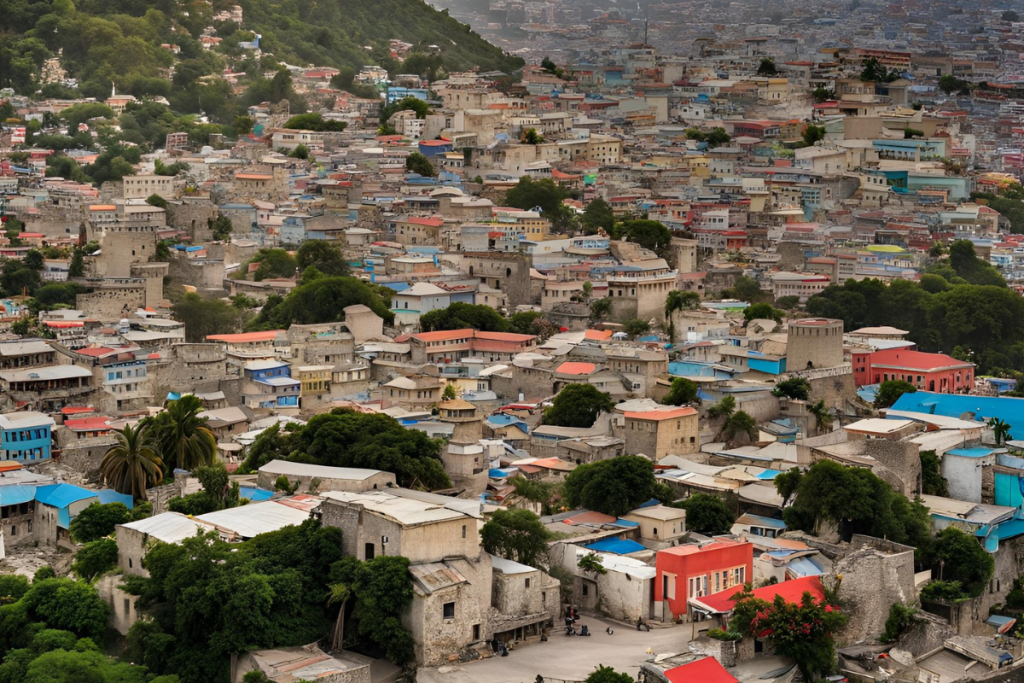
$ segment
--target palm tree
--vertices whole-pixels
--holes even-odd
[[[122,430],[115,432],[118,444],[110,448],[105,454],[100,467],[103,476],[107,483],[120,493],[132,495],[135,500],[146,500],[146,486],[158,484],[163,478],[163,463],[157,453],[156,445],[146,426],[140,425],[134,428],[127,424]]]
[[[993,435],[997,446],[1013,438],[1009,432],[1010,428],[1009,424],[1001,419],[992,417],[987,425],[993,429]]]
[[[830,431],[833,423],[833,417],[822,399],[816,403],[807,405],[808,412],[815,417],[817,425],[817,433],[823,433]]]
[[[330,591],[327,602],[328,607],[335,604],[341,604],[332,637],[332,652],[340,652],[343,648],[344,618],[346,605],[352,594],[351,588],[344,583],[340,583],[329,586]]]
[[[673,313],[677,310],[690,310],[697,309],[700,304],[700,296],[695,292],[675,290],[669,292],[665,304],[665,315],[669,325],[669,330],[670,342],[675,343],[675,328],[673,318]]]
[[[212,463],[216,452],[216,440],[205,419],[197,416],[204,409],[201,401],[193,395],[186,395],[169,403],[165,411],[155,418],[156,432],[162,458],[169,466],[189,470]]]

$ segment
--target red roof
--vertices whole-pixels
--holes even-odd
[[[422,342],[445,341],[464,339],[478,339],[494,341],[517,342],[525,342],[536,338],[535,335],[529,335],[510,333],[477,331],[471,328],[466,329],[419,333],[412,336]]]
[[[900,349],[893,349],[873,353],[870,360],[872,366],[899,368],[904,368],[923,371],[933,371],[948,368],[973,368],[974,364],[954,358],[944,354],[915,351]]]
[[[805,592],[809,592],[816,601],[821,602],[824,598],[824,589],[818,576],[809,576],[759,588],[752,591],[753,596],[772,603],[776,596],[782,596],[788,603],[799,604]],[[743,591],[743,586],[735,586],[723,591],[699,598],[691,599],[715,613],[726,613],[731,612],[735,604],[731,597]]]
[[[69,415],[86,413],[90,413],[95,410],[90,406],[66,406],[61,409],[61,413],[65,415]]]
[[[723,666],[715,659],[709,656],[699,660],[670,669],[664,672],[667,679],[672,683],[738,683],[738,679],[729,674]]]
[[[61,329],[77,328],[84,327],[84,322],[78,321],[43,321],[45,325],[52,328]]]
[[[64,425],[70,429],[76,431],[109,431],[110,429],[108,418],[104,417],[85,417],[87,418],[69,419],[65,419]]]
[[[439,227],[443,225],[443,218],[410,217],[403,220],[398,221],[417,225],[421,225],[433,227]]]
[[[580,362],[563,362],[556,370],[558,373],[570,375],[587,375],[593,373],[596,369],[596,365],[592,363]]]
[[[114,351],[114,349],[103,347],[94,347],[90,348],[86,348],[78,349],[77,352],[82,355],[97,357],[106,355]]]
[[[625,417],[632,419],[636,419],[660,421],[677,418],[685,416],[696,415],[697,411],[691,407],[681,407],[674,410],[653,410],[638,412],[624,412]]]
[[[205,338],[209,341],[220,341],[228,343],[237,343],[267,341],[272,341],[279,332],[283,332],[283,330],[272,330],[266,331],[231,334],[209,335]]]

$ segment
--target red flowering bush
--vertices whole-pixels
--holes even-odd
[[[770,640],[776,654],[793,659],[799,668],[805,680],[812,682],[835,671],[836,659],[833,634],[846,624],[847,616],[838,606],[824,601],[818,603],[808,591],[803,594],[800,604],[790,603],[778,595],[772,603],[753,597],[748,584],[743,591],[733,598],[736,604],[729,626],[730,631]]]

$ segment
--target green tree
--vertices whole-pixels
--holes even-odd
[[[329,119],[325,119],[321,113],[317,112],[312,112],[295,115],[289,118],[283,127],[287,129],[307,130],[323,132],[339,132],[344,131],[347,126],[345,122]]]
[[[863,63],[863,69],[859,78],[863,81],[887,83],[894,81],[901,76],[898,72],[888,70],[885,66],[881,65],[877,58],[873,57],[866,59]]]
[[[592,320],[599,321],[604,319],[610,314],[612,307],[612,300],[606,297],[592,301],[590,305],[590,316]]]
[[[77,576],[90,582],[95,578],[117,567],[118,550],[117,541],[107,538],[103,538],[88,543],[76,553],[72,569]]]
[[[216,454],[216,440],[205,419],[197,416],[205,409],[202,403],[196,396],[190,394],[169,402],[165,410],[157,415],[150,423],[164,466],[168,468],[179,468],[189,470],[212,463]]]
[[[707,535],[729,534],[736,517],[735,513],[723,499],[714,495],[698,493],[690,496],[685,500],[674,503],[674,507],[683,508],[686,512],[686,526],[688,530]]]
[[[310,152],[307,146],[300,144],[288,153],[289,157],[298,159],[303,160],[308,160]]]
[[[539,503],[542,507],[542,514],[552,514],[557,500],[561,495],[561,484],[530,479],[517,475],[508,481],[515,488],[515,494],[533,502]]]
[[[914,393],[917,391],[916,387],[908,382],[901,380],[888,380],[881,383],[875,397],[874,404],[875,408],[888,408],[895,404],[904,393]]]
[[[614,404],[609,394],[602,392],[591,384],[573,383],[565,386],[554,399],[551,406],[544,410],[543,424],[566,427],[587,428],[593,426],[599,414],[603,412],[612,412]]]
[[[592,235],[597,233],[600,228],[607,232],[611,231],[615,221],[615,217],[610,204],[602,198],[598,197],[587,204],[582,217],[582,224],[584,233],[588,235]]]
[[[934,450],[928,450],[919,452],[922,475],[922,493],[929,495],[940,496],[944,497],[948,496],[948,485],[946,479],[942,476],[941,471],[940,461]]]
[[[208,228],[212,231],[212,236],[215,241],[229,241],[233,228],[230,218],[224,215],[218,215],[217,217],[208,219]]]
[[[95,642],[101,642],[106,626],[108,611],[107,605],[97,594],[95,590],[85,582],[54,578],[33,585],[30,590],[22,599],[30,619],[44,622],[49,628],[69,631],[80,637],[91,638]]]
[[[447,401],[453,400],[457,398],[457,394],[456,389],[454,384],[447,384],[444,389],[442,393],[442,400]]]
[[[270,278],[290,278],[295,276],[297,267],[295,259],[286,250],[277,248],[261,248],[245,265],[242,270],[243,274],[247,271],[249,265],[254,263],[259,265],[252,274],[255,281],[260,281]]]
[[[760,319],[766,319],[773,320],[781,325],[784,314],[782,310],[777,309],[766,303],[755,303],[745,309],[743,313],[745,321],[749,323],[751,320]]]
[[[503,332],[508,330],[510,322],[491,306],[470,304],[456,302],[443,309],[436,309],[420,316],[420,326],[423,331],[441,331],[446,330],[473,329],[490,332]]]
[[[584,683],[633,683],[633,678],[630,674],[616,672],[612,667],[608,667],[599,664],[596,669],[587,676]]]
[[[673,379],[672,383],[668,392],[662,399],[662,404],[669,405],[680,406],[694,404],[699,404],[701,400],[698,394],[698,388],[697,384],[690,380],[682,377],[678,377]]]
[[[23,261],[26,267],[39,272],[43,267],[44,256],[38,249],[30,249],[25,255]]]
[[[636,318],[625,321],[622,330],[628,335],[632,337],[637,337],[646,334],[650,331],[650,325],[647,321]]]
[[[69,277],[75,278],[84,276],[84,256],[81,249],[75,249],[73,253],[69,266]]]
[[[722,292],[723,298],[734,298],[751,304],[755,304],[764,300],[768,295],[760,287],[756,280],[744,275],[736,277],[733,287],[729,288]]]
[[[809,382],[805,379],[800,377],[795,377],[779,382],[771,392],[774,396],[806,401],[808,400],[811,389]]]
[[[387,415],[357,413],[346,408],[313,416],[306,425],[288,434],[270,430],[260,435],[249,451],[244,467],[246,472],[254,472],[271,460],[278,459],[337,467],[353,467],[393,472],[400,486],[432,490],[450,487],[451,483],[441,463],[441,443],[421,432],[407,429]]]
[[[818,85],[811,93],[812,96],[815,102],[819,104],[831,100],[835,100],[835,93],[833,90],[827,89],[822,85]]]
[[[406,170],[420,175],[424,177],[435,177],[437,172],[428,157],[418,152],[412,152],[406,159],[405,164]]]
[[[413,599],[413,589],[411,577],[408,572],[409,560],[403,557],[389,556],[380,556],[363,563],[349,556],[332,566],[329,578],[330,585],[343,584],[350,587],[357,598],[350,619],[357,636],[385,655],[389,661],[403,666],[414,658],[414,642],[411,634],[402,627],[401,620]]]
[[[654,252],[663,257],[670,253],[671,233],[665,225],[658,221],[641,219],[622,222],[614,226],[619,238],[624,238]]]
[[[708,410],[708,416],[714,418],[723,417],[727,419],[735,413],[736,401],[732,395],[726,395],[717,403],[711,406]]]
[[[816,431],[819,433],[826,433],[831,430],[834,418],[823,400],[820,400],[815,403],[809,403],[807,406],[808,413],[814,417],[816,422]]]
[[[736,412],[726,419],[721,434],[728,440],[732,441],[739,435],[745,435],[752,441],[756,440],[758,434],[756,421],[747,413],[741,410]]]
[[[581,507],[612,516],[621,516],[654,498],[664,501],[671,499],[671,493],[666,486],[657,482],[654,476],[653,463],[644,456],[626,455],[578,466],[566,477],[563,487],[563,494],[569,508]]]
[[[937,84],[940,90],[949,95],[955,92],[959,94],[969,94],[972,85],[967,81],[958,78],[950,74],[947,74],[940,77]]]
[[[486,552],[533,567],[543,568],[547,566],[547,543],[550,537],[550,533],[535,513],[523,509],[496,510],[480,530],[481,544]]]
[[[803,473],[799,468],[794,467],[789,470],[778,474],[774,479],[774,483],[779,494],[783,499],[783,509],[788,504],[793,495],[797,492],[800,483],[803,477]]]
[[[607,570],[604,566],[600,555],[595,552],[590,552],[579,559],[576,566],[586,573],[596,576],[607,574]]]
[[[127,424],[122,430],[115,430],[117,444],[107,450],[99,467],[106,483],[118,492],[131,495],[136,500],[143,500],[147,498],[146,489],[161,482],[164,474],[163,463],[157,452],[157,444],[153,439],[147,426],[139,425],[134,428]]]
[[[567,220],[564,209],[563,201],[573,196],[571,191],[557,184],[549,178],[534,180],[527,175],[523,175],[515,186],[507,192],[504,203],[506,206],[529,210],[539,207],[544,217],[552,221],[553,227],[560,227]]]
[[[884,631],[880,638],[881,642],[886,643],[893,643],[920,621],[915,617],[916,609],[912,606],[908,606],[901,603],[893,603],[890,607],[890,611],[885,623]]]
[[[522,142],[529,145],[535,145],[542,144],[545,140],[543,136],[538,133],[536,129],[531,127],[526,129],[523,133],[522,138]]]
[[[945,528],[936,535],[934,547],[935,566],[932,573],[947,581],[957,581],[970,596],[976,597],[984,591],[994,572],[995,567],[992,555],[985,550],[974,536],[965,533],[956,527],[951,526]]]
[[[28,579],[22,575],[14,574],[4,574],[0,576],[0,603],[7,604],[20,600],[30,589]]]
[[[329,276],[345,276],[349,274],[350,269],[339,248],[329,242],[321,240],[307,240],[301,244],[296,254],[297,265],[300,272],[313,265],[323,274]]]
[[[175,320],[184,323],[186,340],[191,343],[200,343],[205,341],[208,336],[233,332],[238,328],[238,314],[230,304],[220,299],[206,299],[193,292],[188,292],[172,305],[172,314]]]
[[[514,314],[508,319],[509,325],[508,331],[519,334],[529,334],[536,335],[543,340],[558,332],[558,328],[544,317],[543,313],[535,311],[523,311]]]
[[[997,446],[998,446],[1013,438],[1010,432],[1010,424],[999,418],[994,417],[989,420],[988,425],[993,431],[993,437]]]
[[[873,536],[916,547],[919,566],[925,562],[930,551],[930,520],[927,510],[919,503],[909,501],[868,469],[844,466],[831,460],[820,460],[813,465],[799,482],[795,502],[783,511],[783,517],[788,527],[814,533],[820,522],[825,521],[835,524],[844,541],[856,533]]]
[[[122,503],[111,503],[107,504],[93,503],[80,512],[71,522],[69,529],[72,538],[76,543],[85,544],[106,537],[114,533],[116,525],[127,523],[131,520],[130,510]]]
[[[825,138],[826,131],[824,126],[820,126],[813,124],[808,124],[804,129],[802,135],[803,142],[808,146],[812,146]]]
[[[1012,10],[1005,10],[1001,16],[1001,20],[1005,22],[1019,22],[1019,17],[1018,13]]]
[[[761,59],[757,72],[757,75],[763,77],[775,77],[778,73],[774,60],[769,57],[766,57]]]
[[[384,300],[377,288],[354,277],[324,276],[294,288],[285,299],[268,297],[259,314],[249,325],[250,330],[284,329],[293,324],[315,324],[344,321],[344,308],[352,305],[361,304],[368,307],[390,324],[394,321],[394,314],[389,307],[390,300]]]

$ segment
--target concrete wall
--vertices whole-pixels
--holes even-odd
[[[109,606],[108,625],[123,636],[127,634],[132,625],[139,620],[140,614],[136,607],[137,597],[127,593],[121,589],[122,577],[118,574],[109,574],[102,577],[97,581],[96,588],[99,595]]]
[[[145,307],[147,290],[144,284],[136,286],[127,286],[104,288],[100,288],[88,293],[76,295],[76,307],[84,312],[89,316],[104,319],[119,319],[133,314],[137,309]]]
[[[304,492],[309,491],[313,478],[319,479],[317,490],[321,492],[334,491],[351,491],[356,492],[377,489],[383,489],[390,485],[394,487],[396,483],[395,474],[388,472],[381,472],[361,480],[338,478],[288,475],[288,480],[294,484],[297,480],[299,484],[298,492]],[[257,478],[258,486],[264,489],[273,490],[275,482],[279,475],[268,472],[259,472]]]
[[[982,487],[983,469],[994,465],[995,459],[994,455],[983,457],[972,457],[960,456],[947,452],[941,457],[941,471],[948,484],[948,497],[958,500],[978,503],[982,503]]]
[[[835,573],[843,577],[838,596],[848,604],[849,621],[836,639],[842,644],[874,641],[881,635],[892,604],[897,603],[909,605],[914,603],[917,597],[914,578],[914,552],[912,548],[867,537],[854,536],[852,546],[862,546],[842,558],[835,566]]]

